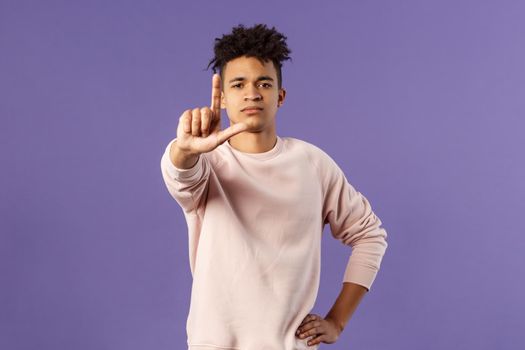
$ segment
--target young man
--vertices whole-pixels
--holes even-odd
[[[240,25],[232,29],[232,33],[216,39],[213,71],[219,68],[220,75],[213,74],[211,106],[186,110],[179,119],[176,137],[167,146],[161,160],[162,175],[169,192],[183,210],[189,231],[189,256],[193,281],[190,307],[186,326],[188,350],[292,350],[317,348],[321,342],[335,343],[363,296],[371,288],[387,246],[386,232],[367,199],[350,184],[337,164],[321,149],[305,141],[290,137],[279,137],[276,133],[276,113],[285,100],[286,92],[282,87],[281,62],[290,58],[284,35],[261,24],[249,28]],[[323,229],[326,224],[330,225],[332,236],[353,248],[344,276],[342,289],[332,308],[325,317],[309,313],[314,305],[319,287],[321,242]],[[227,129],[221,131],[221,109],[226,109],[230,125]]]

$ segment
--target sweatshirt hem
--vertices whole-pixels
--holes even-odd
[[[220,350],[240,350],[240,348],[236,347],[229,347],[221,346],[210,344],[188,344],[188,350],[215,350],[213,349]]]

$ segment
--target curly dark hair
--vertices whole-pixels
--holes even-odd
[[[283,60],[292,60],[289,56],[291,52],[286,43],[287,37],[280,33],[273,26],[270,30],[265,24],[256,24],[252,27],[246,28],[242,23],[232,28],[232,32],[219,38],[215,38],[214,52],[215,56],[209,63],[206,69],[213,64],[212,69],[215,74],[217,67],[222,80],[224,78],[223,72],[227,62],[241,56],[255,57],[262,63],[271,59],[276,69],[279,90],[282,86],[282,76],[281,69]]]

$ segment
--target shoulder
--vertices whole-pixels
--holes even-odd
[[[317,156],[318,153],[325,153],[321,148],[312,143],[308,141],[292,137],[282,137],[282,138],[286,145],[288,149],[299,150],[303,150],[303,151],[315,154]]]
[[[308,141],[292,137],[282,137],[286,144],[288,150],[300,150],[306,153],[311,161],[317,166],[332,166],[336,164],[333,158],[325,151],[320,147]]]

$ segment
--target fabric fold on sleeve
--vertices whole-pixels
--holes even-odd
[[[387,247],[387,232],[381,225],[381,220],[375,215],[367,198],[354,188],[348,181],[346,177],[335,161],[324,153],[320,164],[321,178],[324,194],[323,213],[324,223],[330,225],[332,236],[353,249],[349,259],[343,277],[343,282],[351,282],[361,285],[370,290],[378,271]]]
[[[172,197],[181,205],[185,212],[190,212],[197,209],[203,203],[202,199],[206,192],[209,177],[211,169],[207,159],[204,154],[200,154],[196,164],[190,168],[186,169],[182,169],[175,166],[172,162],[169,155],[172,143],[176,141],[175,137],[167,146],[164,153],[161,158],[161,170],[164,181],[167,188]]]

